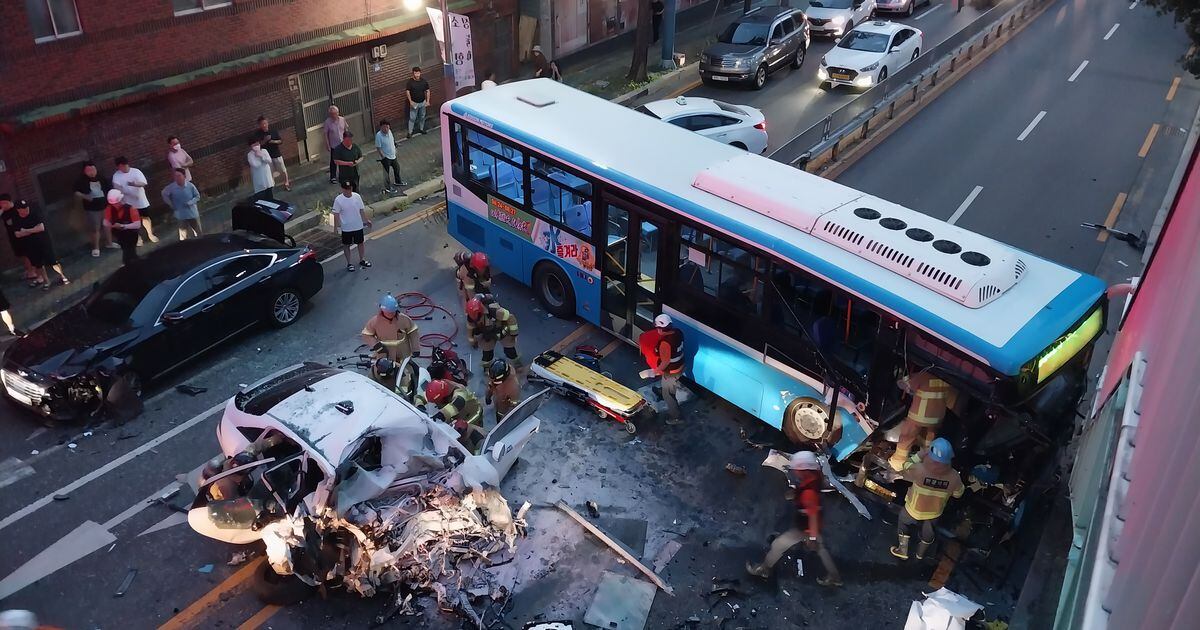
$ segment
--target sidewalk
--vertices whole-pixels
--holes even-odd
[[[13,305],[12,312],[19,327],[28,327],[49,317],[79,300],[90,291],[93,284],[106,278],[120,266],[120,250],[103,250],[100,258],[59,251],[60,259],[72,283],[66,287],[56,286],[48,291],[28,288],[18,274],[6,274],[2,281],[5,295]],[[611,42],[603,42],[558,61],[563,71],[565,83],[610,100],[645,85],[631,83],[625,79],[631,60],[632,37],[624,35]],[[339,191],[337,186],[329,183],[325,161],[319,160],[310,164],[288,164],[293,190],[284,192],[282,185],[275,186],[275,198],[292,203],[297,217],[320,208],[328,208]],[[700,51],[715,39],[715,34],[740,15],[742,6],[739,1],[722,8],[713,19],[712,8],[695,10],[679,22],[675,49],[690,61],[697,59]],[[440,130],[435,126],[426,134],[398,141],[398,158],[403,178],[412,186],[441,178]],[[251,195],[248,185],[222,195],[201,199],[201,220],[206,234],[229,230],[231,207]],[[362,197],[370,206],[389,198],[398,201],[402,209],[419,195],[400,197],[382,194],[383,172],[376,161],[374,148],[364,147],[366,158],[360,167]],[[175,222],[166,211],[154,226],[161,243],[143,245],[139,252],[144,254],[166,243],[177,242]],[[649,65],[651,81],[663,73],[656,70],[661,44],[651,44]],[[530,78],[533,69],[527,65],[521,69],[520,78]],[[429,124],[437,124],[437,112],[430,112]],[[422,185],[422,194],[430,194],[429,185]],[[765,0],[756,0],[755,6],[766,4]],[[296,239],[304,242],[304,234]]]

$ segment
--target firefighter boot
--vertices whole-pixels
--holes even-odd
[[[934,541],[926,541],[922,539],[918,541],[918,545],[915,554],[916,558],[920,559],[924,559]]]
[[[760,563],[752,563],[747,560],[745,567],[748,574],[765,579],[770,578],[771,571],[764,565]]]
[[[891,554],[896,557],[903,560],[907,560],[909,557],[908,549],[909,551],[910,535],[898,534],[898,544],[890,549]]]

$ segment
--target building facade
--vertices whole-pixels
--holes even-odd
[[[1085,422],[1070,482],[1074,536],[1054,627],[1058,629],[1170,630],[1196,627],[1200,608],[1200,454],[1200,326],[1200,207],[1200,161],[1193,149],[1180,186],[1141,279],[1115,289],[1109,316],[1119,322],[1118,332],[1098,384],[1093,407]]]
[[[80,241],[83,218],[71,189],[84,161],[95,160],[104,174],[111,174],[114,156],[123,155],[145,172],[154,191],[168,183],[167,136],[178,136],[197,164],[192,171],[197,184],[208,195],[230,190],[246,179],[245,148],[259,115],[268,116],[284,138],[283,153],[289,164],[327,159],[320,129],[329,105],[337,104],[357,135],[369,144],[377,119],[407,117],[404,87],[413,66],[422,66],[431,85],[431,113],[442,102],[441,55],[422,0],[10,0],[0,3],[0,190],[34,202],[46,210],[48,226],[67,249]],[[471,16],[476,73],[492,67],[503,80],[516,72],[517,0],[451,0],[449,11]],[[12,264],[6,242],[0,260]]]

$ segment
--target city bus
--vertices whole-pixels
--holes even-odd
[[[974,488],[973,501],[1004,522],[1013,518],[1024,492],[1072,426],[1092,347],[1105,325],[1105,285],[1099,279],[890,202],[721,143],[547,79],[520,81],[456,98],[441,108],[449,234],[468,248],[486,252],[497,270],[532,288],[543,306],[554,315],[579,318],[633,342],[661,311],[669,314],[685,334],[686,378],[787,435],[793,441],[826,449],[838,466],[857,469],[859,483],[893,501],[904,496],[886,465],[911,398],[902,385],[909,376],[929,371],[949,382],[960,396],[938,431],[956,446],[955,465]]]

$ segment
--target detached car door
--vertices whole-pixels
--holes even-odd
[[[534,414],[552,393],[552,388],[545,388],[524,401],[506,415],[485,438],[480,454],[488,459],[496,469],[500,479],[504,478],[516,461],[520,453],[532,437],[540,428],[540,419]]]

